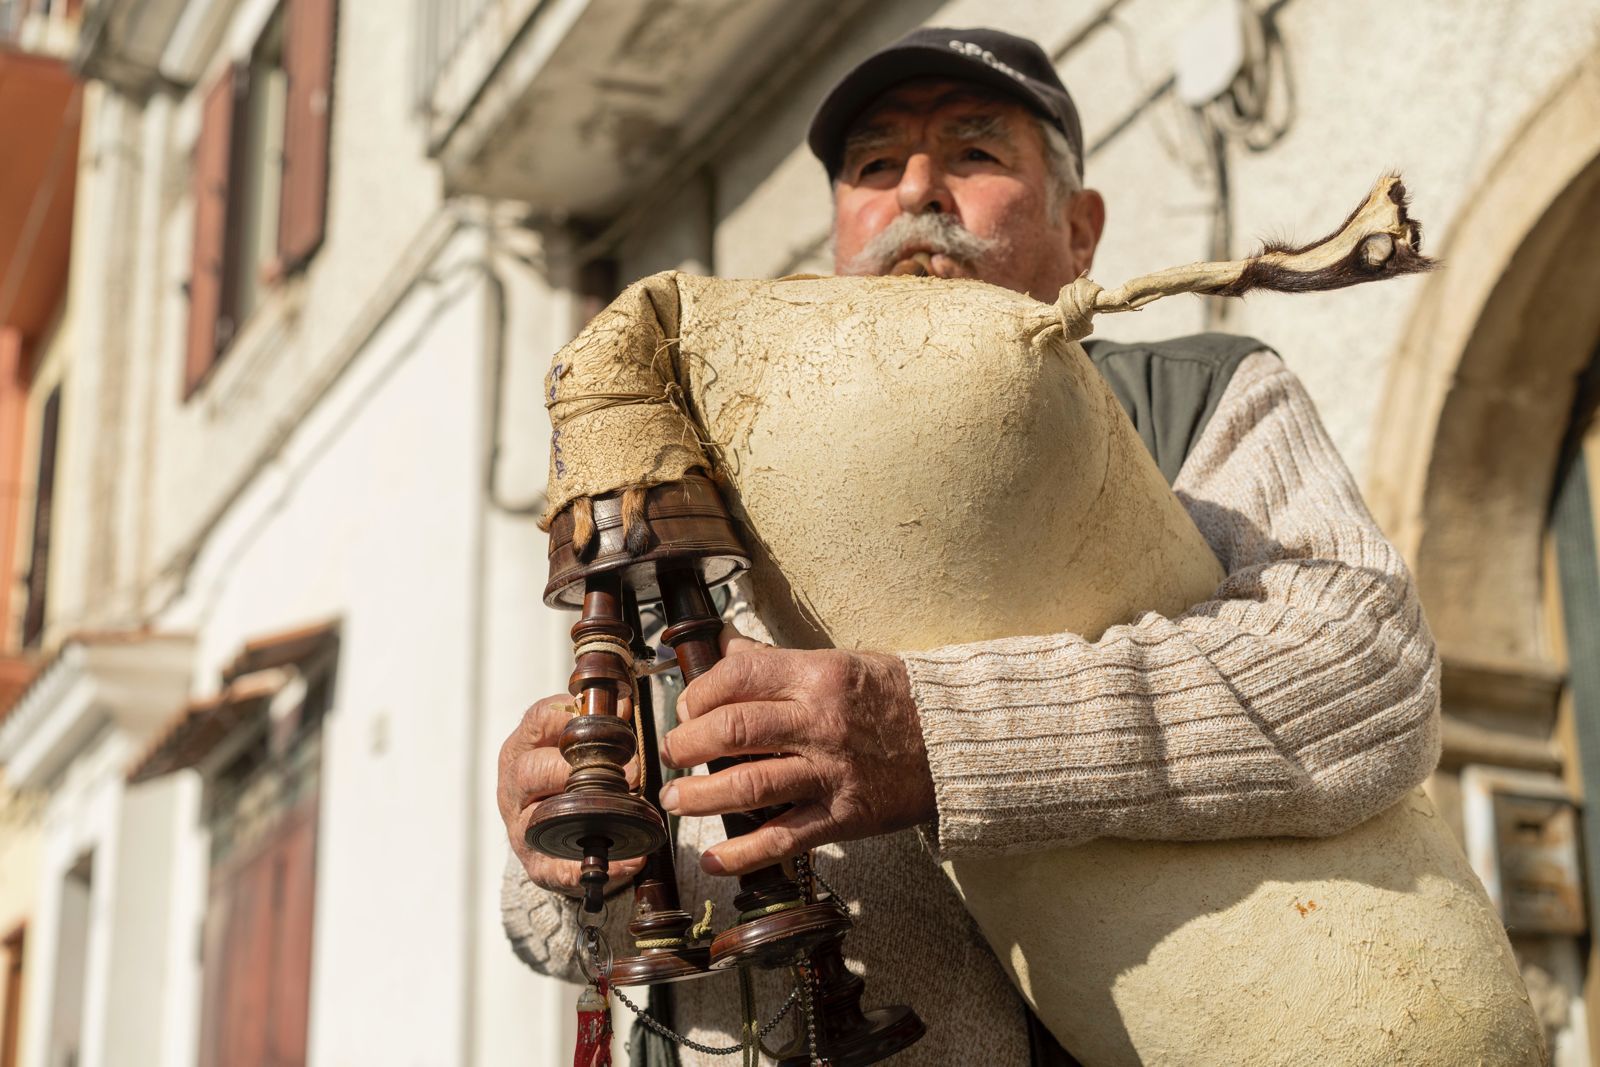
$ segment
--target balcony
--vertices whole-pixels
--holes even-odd
[[[76,42],[83,0],[0,0],[0,47],[8,46],[37,55],[65,58],[71,54]]]
[[[430,154],[441,162],[448,192],[524,200],[546,215],[600,220],[614,215],[630,195],[653,184],[719,128],[735,109],[760,102],[762,84],[779,85],[815,58],[839,27],[866,5],[861,0],[444,0],[418,0],[414,96],[428,132]]]
[[[225,0],[88,0],[73,50],[73,63],[83,77],[106,82],[123,92],[138,98],[158,88],[190,87],[211,58],[217,40],[233,5]]]
[[[0,168],[0,337],[11,331],[24,338],[35,338],[44,330],[59,304],[67,278],[81,99],[80,87],[59,55],[70,49],[70,42],[57,39],[49,9],[36,0],[31,4],[0,1],[0,142],[5,162]],[[49,46],[62,49],[52,56]]]

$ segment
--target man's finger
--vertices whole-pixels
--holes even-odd
[[[669,767],[682,769],[692,767],[718,757],[734,755],[760,755],[795,751],[803,739],[796,705],[788,702],[754,701],[722,705],[709,713],[679,724],[665,735],[661,751],[662,762]]]
[[[686,776],[669,783],[662,791],[661,804],[669,813],[685,816],[704,816],[747,811],[816,798],[822,794],[823,788],[810,764],[800,757],[784,757],[743,762],[714,774]]]
[[[501,812],[523,813],[530,805],[564,790],[571,767],[555,747],[542,747],[525,752],[508,766],[501,780]]]
[[[792,661],[784,653],[750,641],[753,647],[722,659],[706,673],[690,683],[679,697],[677,707],[679,721],[690,720],[723,705],[745,702],[783,699],[792,680]],[[735,638],[734,643],[749,641],[745,638]]]
[[[523,749],[554,745],[566,723],[576,711],[576,706],[572,697],[567,694],[558,694],[541,699],[526,709],[518,726],[508,738],[503,749],[508,756]]]
[[[830,840],[831,816],[820,804],[806,804],[795,807],[770,821],[757,830],[731,839],[706,852],[701,859],[702,868],[708,873],[735,875],[742,874],[782,861]]]

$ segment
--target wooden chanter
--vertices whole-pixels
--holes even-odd
[[[673,649],[686,685],[718,662],[721,623],[710,590],[748,570],[751,560],[716,487],[708,478],[693,472],[678,483],[596,497],[584,504],[585,515],[567,508],[552,522],[546,604],[582,611],[572,631],[576,663],[570,684],[579,709],[558,742],[572,769],[566,790],[540,803],[525,833],[529,846],[552,856],[582,861],[586,911],[600,911],[610,861],[645,856],[646,864],[634,883],[633,954],[614,961],[610,981],[622,987],[693,979],[742,966],[795,969],[810,986],[817,1056],[832,1067],[864,1067],[900,1052],[922,1037],[926,1028],[911,1007],[862,1010],[864,983],[845,968],[842,944],[852,922],[842,903],[817,895],[808,879],[798,878],[789,863],[739,875],[738,921],[706,944],[689,936],[695,920],[681,905],[672,846],[656,799],[661,783],[649,686],[635,686],[634,662],[644,654],[638,606],[659,601],[667,624],[662,640]],[[728,837],[753,831],[779,812],[772,810],[723,816]],[[801,1067],[812,1059],[805,1033],[781,1055],[783,1067]],[[630,791],[624,766],[638,754],[642,791]],[[619,715],[619,699],[637,692],[633,727]],[[732,765],[741,757],[712,762],[713,772]]]

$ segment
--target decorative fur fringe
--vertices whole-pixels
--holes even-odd
[[[1093,294],[1081,294],[1072,302],[1090,314],[1134,310],[1165,296],[1187,293],[1237,297],[1253,291],[1302,292],[1323,291],[1434,269],[1436,262],[1421,253],[1421,224],[1409,216],[1406,191],[1400,177],[1392,173],[1379,179],[1369,194],[1337,230],[1322,239],[1296,247],[1271,242],[1253,256],[1238,261],[1199,263],[1163,270],[1134,279],[1115,289],[1102,289],[1090,282]]]

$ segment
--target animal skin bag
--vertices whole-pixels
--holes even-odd
[[[1213,593],[1223,571],[1080,345],[1095,313],[1133,309],[1168,293],[1327,289],[1426,268],[1397,178],[1384,179],[1337,233],[1309,247],[1155,274],[1110,291],[1082,278],[1052,306],[979,282],[893,277],[726,281],[666,273],[632,285],[557,356],[546,383],[554,429],[548,519],[570,506],[581,524],[589,497],[674,483],[693,470],[710,471],[746,532],[754,605],[781,646],[913,650],[1012,636],[1070,631],[1089,639],[1148,610],[1174,616]],[[1177,843],[1100,840],[1082,846],[944,865],[1020,993],[1073,1054],[1092,1064],[1538,1064],[1543,1041],[1498,916],[1442,821],[1421,793],[1338,838]],[[1315,928],[1291,915],[1285,900],[1318,902]],[[1140,959],[1125,959],[1125,944],[1151,946]]]

